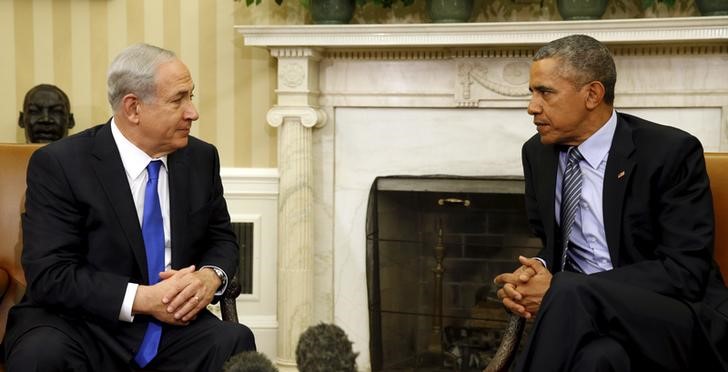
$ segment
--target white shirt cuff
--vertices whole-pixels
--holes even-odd
[[[533,259],[535,259],[542,263],[543,267],[548,269],[548,267],[545,260],[539,257],[533,257]]]
[[[128,283],[124,298],[121,309],[119,315],[119,320],[127,322],[133,322],[134,316],[132,313],[132,309],[137,290],[139,285],[135,283]]]

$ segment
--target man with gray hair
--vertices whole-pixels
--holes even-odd
[[[498,296],[511,312],[535,321],[528,344],[519,357],[515,371],[728,371],[728,292],[713,257],[714,224],[711,193],[700,141],[686,132],[614,111],[616,68],[611,53],[603,44],[586,35],[573,35],[550,42],[536,53],[531,66],[529,87],[532,93],[528,108],[538,133],[524,144],[522,156],[526,187],[525,194],[529,224],[544,246],[536,258],[519,257],[519,269],[497,276]]]
[[[114,115],[109,121],[36,150],[29,163],[25,211],[22,217],[23,242],[22,262],[28,284],[25,298],[11,310],[4,345],[8,371],[115,371],[142,368],[158,371],[220,371],[229,356],[255,348],[254,335],[245,325],[220,321],[205,308],[220,298],[236,271],[238,248],[223,195],[216,147],[188,135],[198,113],[192,101],[194,85],[187,67],[170,51],[140,43],[123,50],[110,66],[108,74],[108,96]]]

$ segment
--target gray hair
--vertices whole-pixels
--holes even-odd
[[[174,52],[144,43],[140,43],[127,47],[114,59],[109,68],[107,75],[108,99],[113,111],[117,111],[124,96],[131,93],[137,95],[141,101],[148,102],[156,93],[156,73],[159,65],[177,58]]]
[[[576,87],[580,87],[592,81],[599,81],[605,86],[604,102],[613,106],[614,98],[614,89],[617,77],[615,64],[611,53],[607,47],[597,40],[589,36],[583,35],[571,35],[550,42],[538,50],[533,57],[533,61],[549,58],[554,58],[563,62],[559,71],[561,76],[572,81]]]

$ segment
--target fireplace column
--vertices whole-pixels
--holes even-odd
[[[279,324],[277,338],[277,354],[276,363],[281,371],[296,371],[295,350],[299,336],[313,321],[314,281],[313,204],[312,132],[314,127],[324,126],[327,116],[318,106],[318,72],[320,51],[312,48],[272,48],[270,54],[278,59],[277,104],[267,113],[267,122],[278,129],[278,162],[280,181],[278,234],[277,317]]]

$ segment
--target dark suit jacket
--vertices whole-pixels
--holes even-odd
[[[122,359],[129,360],[143,337],[148,318],[137,316],[132,324],[117,320],[128,282],[147,284],[146,256],[140,225],[120,156],[107,122],[41,148],[33,154],[28,167],[26,209],[22,219],[24,244],[22,260],[28,285],[25,299],[11,311],[5,347],[36,324],[47,324],[69,332],[79,332],[66,329],[68,323],[82,326],[82,338],[93,337]],[[168,155],[172,268],[179,269],[194,264],[198,267],[212,265],[222,268],[230,279],[236,273],[238,248],[230,223],[219,172],[219,159],[215,147],[190,136],[188,146]],[[49,313],[58,314],[67,321],[61,323]],[[92,353],[94,345],[86,345]]]
[[[620,112],[604,175],[603,201],[606,238],[614,269],[596,275],[633,285],[686,302],[694,309],[715,349],[715,353],[721,356],[724,368],[728,371],[728,294],[713,258],[714,225],[712,200],[701,144],[696,138],[678,129],[660,125]],[[545,245],[539,256],[545,260],[552,271],[561,265],[562,247],[558,224],[555,218],[554,203],[559,149],[555,146],[542,144],[536,135],[523,145],[523,161],[526,186],[526,200],[529,223]]]

